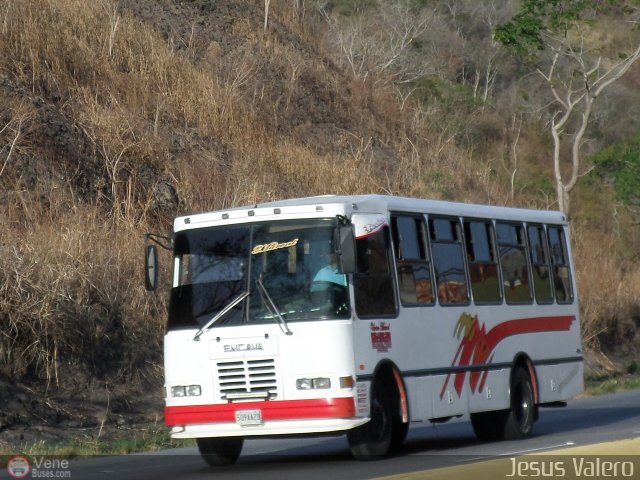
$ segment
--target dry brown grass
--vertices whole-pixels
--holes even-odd
[[[315,35],[321,28],[300,21],[302,14],[274,4],[268,30],[262,30],[259,8],[247,8],[256,15],[237,18],[232,27],[232,48],[204,39],[176,38],[144,23],[110,0],[6,0],[0,7],[0,227],[3,231],[0,247],[0,354],[4,371],[15,377],[29,373],[54,383],[60,380],[60,370],[73,363],[96,375],[133,375],[159,359],[165,309],[164,297],[145,294],[141,274],[142,234],[149,229],[167,232],[174,214],[215,209],[287,197],[332,193],[352,194],[371,192],[504,204],[512,202],[504,174],[496,175],[489,165],[474,158],[471,149],[458,147],[454,135],[413,100],[399,102],[392,91],[342,73],[324,54]],[[620,265],[610,254],[610,238],[591,232],[574,235],[587,341],[592,343],[604,329],[604,321],[625,315],[637,299],[630,293],[640,280],[637,268],[621,274]],[[541,205],[535,194],[517,198],[518,205]],[[599,258],[598,276],[588,275],[592,258]]]
[[[638,317],[638,306],[640,302],[640,270],[636,264],[621,260],[617,250],[617,241],[612,235],[588,229],[582,229],[573,233],[574,257],[577,268],[577,277],[581,304],[583,339],[585,346],[595,350],[604,349],[609,352],[621,351],[623,345],[634,339],[637,327],[633,323]]]
[[[3,145],[15,141],[16,147],[2,164],[2,241],[0,305],[3,337],[0,346],[5,372],[14,377],[29,374],[57,383],[62,366],[75,364],[95,375],[131,374],[147,362],[158,362],[165,307],[161,296],[148,296],[142,289],[140,258],[142,233],[150,228],[168,231],[170,218],[179,211],[205,210],[298,195],[384,191],[411,193],[425,190],[431,162],[426,136],[413,137],[410,117],[404,124],[393,96],[370,85],[354,84],[328,63],[316,62],[308,52],[284,43],[276,32],[254,30],[251,23],[241,19],[233,27],[244,43],[225,59],[212,47],[203,61],[195,63],[193,51],[179,51],[156,31],[107,1],[35,0],[31,2],[8,1],[0,11],[0,70],[3,82]],[[413,181],[404,173],[409,166],[425,164],[423,173]],[[406,164],[402,151],[411,143],[412,165]],[[271,74],[266,82],[258,77]]]
[[[105,217],[95,208],[74,205],[67,211],[68,204],[49,205],[48,213],[24,229],[11,228],[20,222],[24,211],[18,201],[15,208],[7,208],[0,228],[14,236],[15,241],[3,244],[0,259],[0,305],[3,337],[0,350],[5,372],[12,376],[37,375],[57,384],[61,378],[59,372],[73,366],[83,373],[99,376],[116,373],[124,378],[134,378],[150,366],[146,362],[156,360],[162,328],[161,318],[165,315],[164,302],[153,296],[145,295],[139,284],[139,253],[143,243],[137,230]]]

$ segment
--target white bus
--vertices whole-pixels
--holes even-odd
[[[173,282],[164,346],[166,421],[174,438],[195,438],[204,460],[213,466],[236,462],[245,437],[279,435],[347,434],[351,451],[358,460],[382,457],[403,444],[410,422],[439,422],[468,413],[479,439],[515,439],[529,436],[541,406],[559,406],[583,389],[583,363],[575,275],[566,220],[562,213],[375,195],[301,198],[176,218],[173,235]],[[157,251],[151,241],[147,243],[147,287],[152,290],[157,282]]]

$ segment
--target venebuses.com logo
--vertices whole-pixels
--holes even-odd
[[[26,478],[30,471],[30,464],[27,458],[22,456],[15,456],[8,461],[7,468],[8,473],[14,478],[23,479],[21,478]]]
[[[64,479],[71,478],[71,473],[68,459],[49,458],[39,457],[33,457],[30,459],[22,455],[18,455],[10,458],[7,464],[7,471],[12,478],[20,479],[29,478],[62,478]]]

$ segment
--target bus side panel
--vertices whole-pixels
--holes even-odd
[[[467,413],[468,397],[468,388],[464,387],[459,395],[456,391],[452,383],[452,378],[447,375],[435,375],[430,377],[431,389],[431,396],[433,403],[433,418],[439,418],[453,416]]]
[[[583,376],[583,366],[582,362],[575,362],[556,365],[547,365],[537,366],[536,370],[539,381],[539,403],[546,403],[570,399],[574,396],[583,391],[584,387]]]
[[[484,383],[482,391],[477,387],[475,393],[469,394],[469,412],[471,413],[495,410],[505,409],[509,408],[510,403],[509,392],[509,386],[511,371],[510,369],[501,369],[499,370],[492,370],[487,373],[486,383]]]
[[[433,418],[433,404],[431,396],[431,392],[432,388],[428,377],[415,377],[405,378],[409,403],[410,421],[424,421]]]

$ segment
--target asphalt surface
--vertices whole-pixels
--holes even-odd
[[[571,446],[597,444],[614,440],[640,437],[640,389],[616,394],[572,400],[566,408],[542,409],[532,437],[521,441],[483,443],[476,440],[467,416],[444,424],[434,425],[426,423],[412,425],[402,453],[394,457],[370,462],[358,462],[351,457],[345,437],[246,440],[242,454],[237,464],[227,467],[209,468],[201,459],[196,448],[185,448],[135,455],[72,460],[68,466],[69,478],[80,479],[202,479],[295,479],[314,480],[365,479],[418,471],[485,460],[504,455],[509,456],[560,449]],[[10,478],[5,471],[1,471],[0,478]]]

